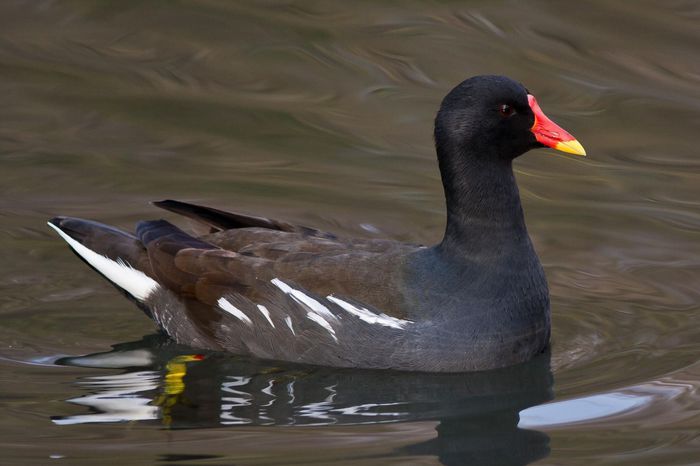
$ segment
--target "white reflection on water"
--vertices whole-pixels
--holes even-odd
[[[520,421],[517,425],[522,428],[530,428],[583,422],[611,416],[630,411],[643,406],[653,400],[651,395],[637,395],[625,393],[607,393],[550,403],[525,409],[520,414]]]
[[[221,424],[230,425],[239,425],[252,423],[252,420],[245,417],[236,416],[234,413],[235,408],[244,408],[251,405],[252,395],[246,392],[239,390],[233,387],[242,387],[250,383],[251,377],[239,376],[228,376],[232,381],[222,383],[221,391],[230,395],[222,396],[221,415]],[[237,396],[230,396],[232,394]]]
[[[590,395],[583,397],[553,402],[531,407],[520,412],[520,421],[517,427],[526,428],[538,428],[590,422],[632,412],[662,401],[679,397],[692,388],[686,385],[663,382],[655,382],[625,389],[621,391]]]
[[[90,377],[85,386],[94,390],[95,393],[66,400],[71,403],[96,409],[97,413],[68,416],[51,420],[57,425],[68,425],[90,423],[109,423],[131,421],[141,421],[157,419],[160,417],[160,407],[148,405],[154,400],[148,397],[137,395],[143,392],[147,392],[158,388],[162,378],[161,374],[155,371],[141,371],[128,373],[95,377]]]

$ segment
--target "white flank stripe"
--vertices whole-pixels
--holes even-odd
[[[48,225],[56,231],[69,245],[74,251],[93,267],[113,283],[126,291],[135,298],[140,301],[144,301],[149,295],[159,287],[159,284],[141,271],[135,269],[121,259],[115,261],[95,252],[91,250],[68,235],[55,225],[49,222]]]
[[[294,291],[294,290],[285,283],[277,278],[271,279],[271,283],[278,287],[280,289],[285,293],[290,294]]]
[[[294,330],[292,323],[291,317],[289,316],[288,316],[284,318],[285,322],[293,334],[294,335],[296,336],[296,332]]]
[[[252,325],[252,321],[246,314],[229,302],[229,301],[222,297],[218,300],[218,304],[221,309],[229,313],[238,319],[244,322],[249,325]]]
[[[262,305],[256,305],[259,310],[264,316],[268,321],[273,328],[275,328],[275,326],[271,318],[269,310],[264,306]]]
[[[336,304],[346,311],[356,316],[365,322],[399,329],[403,329],[408,324],[412,324],[414,321],[398,319],[384,314],[376,314],[365,308],[359,308],[347,302],[330,295],[326,298]]]
[[[337,318],[328,308],[309,296],[298,290],[292,288],[282,281],[277,278],[271,280],[272,285],[273,284],[285,293],[289,295],[298,302],[303,304],[310,308],[319,315],[335,320]]]
[[[309,319],[313,321],[322,327],[330,333],[336,343],[339,341],[336,336],[335,331],[332,327],[328,321],[318,314],[314,312],[308,312],[306,316]]]

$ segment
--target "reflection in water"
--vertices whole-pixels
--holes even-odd
[[[80,383],[82,387],[94,393],[67,400],[69,402],[91,408],[97,412],[91,414],[77,415],[54,419],[54,423],[61,425],[88,423],[104,423],[127,421],[145,421],[159,418],[159,407],[150,405],[153,399],[143,393],[149,393],[159,388],[161,376],[157,371],[137,371],[122,374],[90,377]]]
[[[519,426],[526,428],[534,428],[540,426],[553,426],[578,423],[611,416],[628,412],[638,409],[650,403],[653,397],[649,394],[637,393],[614,393],[596,394],[579,398],[556,402],[527,409],[521,412]]]
[[[138,342],[117,345],[112,352],[60,359],[57,364],[99,368],[123,368],[125,372],[113,375],[89,376],[77,383],[91,394],[66,400],[74,404],[90,407],[95,413],[56,417],[53,422],[61,425],[96,422],[157,421],[170,428],[200,428],[237,425],[319,425],[368,424],[428,420],[438,420],[437,437],[432,440],[403,448],[401,452],[416,455],[436,455],[446,464],[463,464],[468,460],[480,464],[525,464],[547,455],[549,451],[547,435],[518,427],[520,410],[551,400],[552,377],[549,367],[549,355],[543,355],[529,363],[501,370],[467,374],[432,374],[347,370],[302,366],[279,366],[221,354],[197,355],[183,354],[187,349],[172,343],[160,336],[149,336]]]

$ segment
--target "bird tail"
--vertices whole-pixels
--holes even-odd
[[[144,245],[136,236],[113,227],[89,220],[67,217],[54,217],[47,224],[56,231],[68,244],[75,254],[119,289],[135,300],[146,313],[150,314],[143,304],[147,297],[159,287],[158,283],[154,280],[148,256]]]

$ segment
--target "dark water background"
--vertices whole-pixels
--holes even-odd
[[[423,464],[700,465],[700,152],[700,5],[697,1],[361,2],[77,1],[0,2],[0,445],[3,464],[92,464],[107,459],[130,464]],[[147,201],[171,197],[280,218],[346,234],[380,236],[426,243],[438,240],[443,228],[443,199],[431,140],[432,120],[442,95],[465,77],[487,73],[506,74],[525,83],[547,113],[582,142],[590,155],[585,160],[536,150],[515,164],[529,228],[546,270],[553,298],[553,354],[520,367],[486,374],[434,376],[276,366],[216,355],[188,363],[181,355],[191,352],[153,335],[153,324],[72,255],[44,221],[55,213],[86,217],[128,228],[138,219],[164,216]],[[112,353],[79,359],[69,357],[108,351]]]

